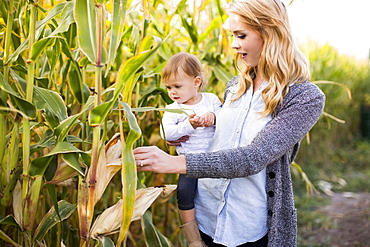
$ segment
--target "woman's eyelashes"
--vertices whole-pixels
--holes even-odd
[[[247,36],[244,34],[236,35],[232,34],[231,33],[231,37],[234,37],[239,39],[243,39]]]

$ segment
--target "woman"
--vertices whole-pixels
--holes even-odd
[[[320,117],[324,106],[325,96],[318,87],[309,82],[309,65],[307,60],[295,44],[290,30],[286,8],[279,0],[245,0],[233,2],[229,8],[229,27],[234,37],[232,48],[236,50],[238,67],[240,74],[229,82],[226,89],[224,105],[217,117],[215,134],[208,153],[187,154],[182,156],[171,156],[155,147],[141,147],[134,150],[135,158],[138,165],[138,171],[151,171],[159,173],[177,173],[198,178],[198,191],[195,202],[196,216],[203,240],[209,246],[264,246],[283,247],[296,246],[297,228],[296,211],[294,205],[290,166],[298,151],[299,143]]]

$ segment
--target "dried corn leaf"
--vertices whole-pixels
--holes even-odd
[[[62,157],[62,155],[58,155],[58,164],[57,169],[52,180],[49,182],[46,183],[55,184],[60,184],[71,178],[72,178],[78,175],[78,172],[67,163]]]
[[[23,209],[22,204],[23,206],[22,199],[22,191],[21,184],[18,180],[17,183],[14,189],[13,194],[13,205],[14,217],[19,226],[21,226],[23,229]]]
[[[101,197],[112,178],[121,168],[122,158],[121,160],[122,148],[121,141],[119,132],[118,134],[117,132],[105,146],[105,152],[101,152],[96,173],[98,175],[96,179],[95,190],[95,197],[94,206]],[[90,181],[90,175],[91,177],[90,171],[87,176],[86,181]]]
[[[135,206],[132,218],[132,221],[139,220],[140,218],[151,205],[155,202],[159,201],[163,202],[172,196],[175,191],[177,186],[175,185],[165,185],[167,186],[159,187],[151,187],[137,190],[135,198]]]
[[[138,220],[155,201],[160,199],[162,201],[172,196],[176,189],[176,185],[168,185],[161,187],[152,187],[148,188],[140,189],[136,191],[135,202],[135,206],[132,218],[132,221]],[[121,225],[122,219],[122,212],[121,208],[123,201],[121,198],[116,204],[111,207],[106,209],[102,214],[98,216],[93,225],[91,229],[91,236],[96,239],[104,235],[108,235],[114,233],[118,230]]]

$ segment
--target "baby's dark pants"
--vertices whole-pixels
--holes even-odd
[[[183,174],[180,174],[178,180],[177,192],[177,196],[178,208],[181,210],[189,210],[194,208],[194,200],[196,192],[197,186],[197,181],[199,181],[195,178],[190,178]]]

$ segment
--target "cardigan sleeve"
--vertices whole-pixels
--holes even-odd
[[[295,144],[299,143],[302,139],[314,125],[322,114],[325,100],[325,96],[317,86],[309,82],[305,82],[291,86],[288,94],[284,98],[282,105],[268,125],[261,131],[257,135],[250,145],[236,148],[206,153],[186,154],[187,176],[201,178],[205,177],[210,178],[229,178],[244,177],[259,173],[269,164],[280,158],[291,150]]]

